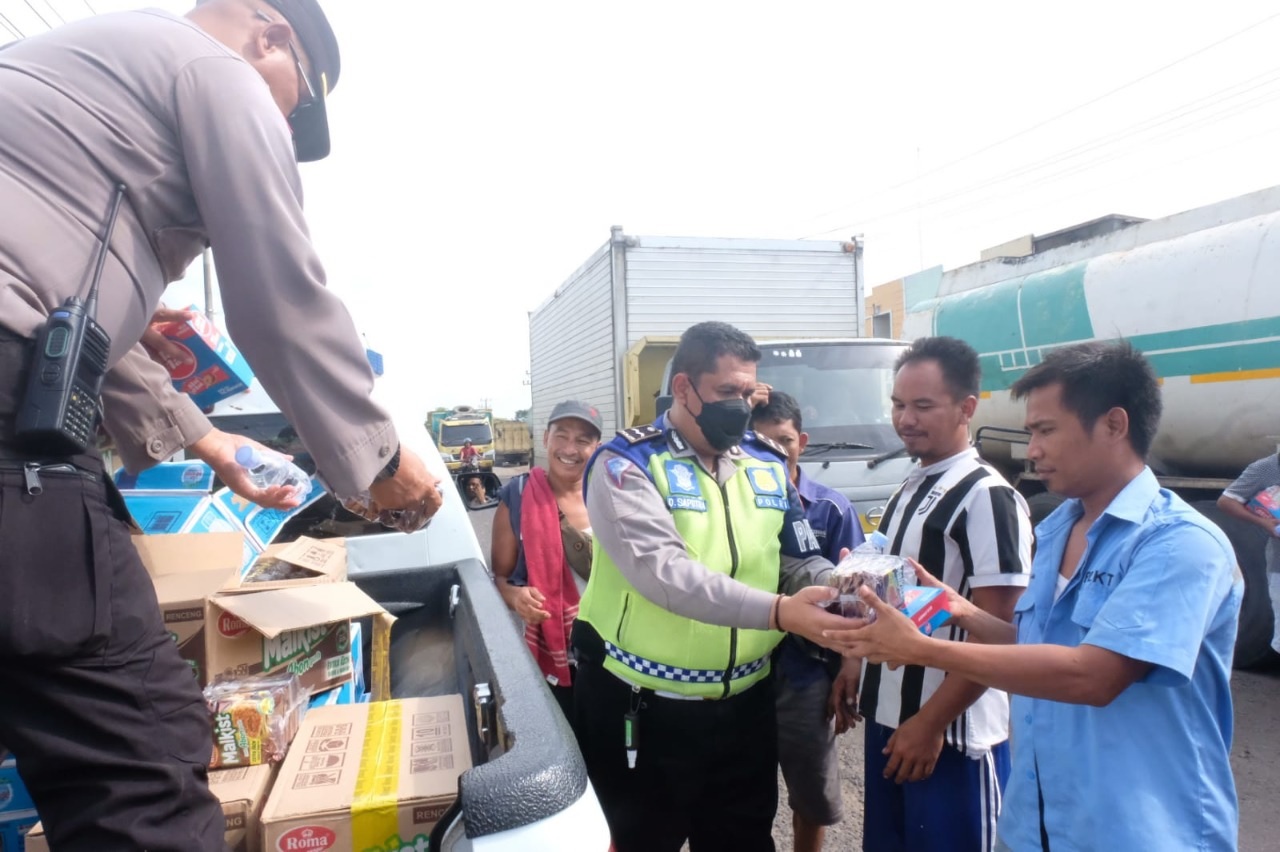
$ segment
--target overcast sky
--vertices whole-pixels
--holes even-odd
[[[968,3],[840,2],[451,2],[322,0],[340,40],[344,68],[330,103],[333,155],[303,168],[308,216],[333,288],[343,296],[369,341],[426,407],[488,401],[504,416],[528,404],[527,316],[622,224],[630,234],[833,239],[865,234],[867,279],[874,285],[938,263],[950,267],[976,260],[981,249],[1027,233],[1044,233],[1111,212],[1152,218],[1279,183],[1280,8],[1265,2],[982,2]],[[7,23],[29,35],[65,19],[140,5],[126,0],[0,0],[0,42]],[[197,298],[200,286],[187,284],[166,298],[172,303]],[[155,2],[179,13],[190,3]]]

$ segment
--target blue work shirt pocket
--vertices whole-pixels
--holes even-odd
[[[1110,590],[1098,583],[1083,581],[1077,590],[1071,613],[1072,622],[1087,631],[1092,627],[1098,614],[1110,596]]]

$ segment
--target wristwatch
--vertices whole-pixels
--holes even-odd
[[[393,478],[398,470],[401,458],[401,447],[398,445],[394,453],[383,469],[375,476],[374,483],[381,482]]]

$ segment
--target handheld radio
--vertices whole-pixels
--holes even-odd
[[[113,196],[88,295],[84,301],[72,296],[52,313],[38,334],[29,369],[23,402],[16,419],[15,441],[26,451],[52,456],[66,456],[85,452],[93,442],[98,416],[99,398],[108,363],[110,338],[96,321],[98,291],[113,231],[126,188],[120,183]]]

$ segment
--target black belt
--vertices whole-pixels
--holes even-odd
[[[10,444],[0,443],[0,469],[22,469],[31,464],[41,465],[70,464],[85,471],[96,474],[102,474],[106,471],[101,457],[95,452],[58,456],[33,452],[16,447]]]

